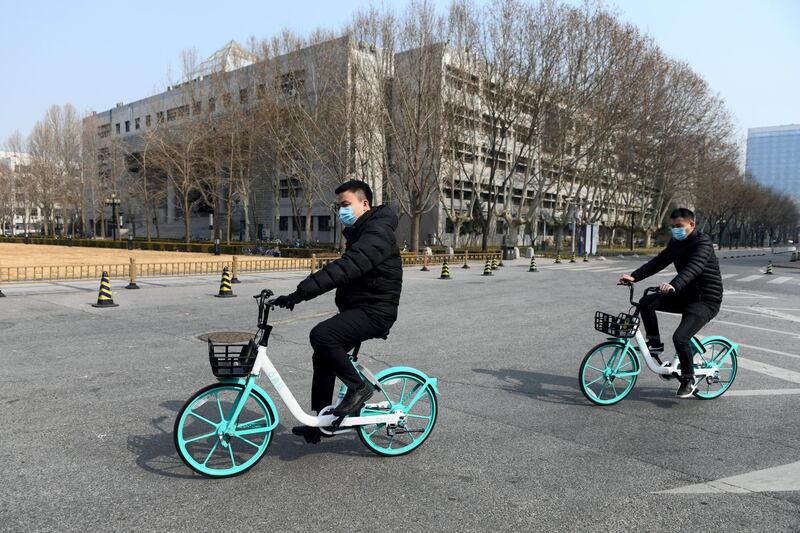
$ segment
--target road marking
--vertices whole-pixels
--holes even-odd
[[[777,333],[791,336],[792,337],[800,338],[800,334],[779,330],[754,326],[746,324],[735,323],[716,319],[712,323],[717,323],[758,330],[773,333]]]
[[[725,280],[739,275],[740,274],[735,274],[730,273],[726,274],[722,274],[721,276],[721,279]]]
[[[800,461],[786,465],[783,465],[707,482],[680,487],[673,489],[656,492],[656,494],[691,494],[714,493],[736,493],[740,494],[758,492],[772,492],[795,491],[800,490]]]
[[[787,388],[783,389],[767,389],[745,390],[731,390],[726,393],[726,396],[764,396],[793,395],[800,394],[800,388]]]
[[[775,279],[768,282],[770,284],[781,284],[791,280],[792,278],[790,277],[780,276],[776,278]]]
[[[756,275],[753,275],[747,276],[736,281],[741,282],[750,282],[759,279],[763,278],[764,275],[760,274]]]
[[[737,357],[737,361],[740,367],[775,378],[780,379],[794,383],[800,384],[800,372],[797,372],[770,365],[741,357]]]
[[[722,311],[766,318],[775,318],[781,320],[796,322],[800,322],[800,317],[789,314],[776,311],[767,310],[766,308],[750,307],[747,308],[758,312],[752,312],[725,306]]]
[[[757,346],[739,343],[735,343],[742,347],[754,350],[778,355],[787,356],[787,357],[800,359],[800,355],[766,348],[761,347]]]

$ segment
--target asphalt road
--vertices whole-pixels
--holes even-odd
[[[116,309],[92,309],[97,284],[65,283],[1,287],[8,297],[0,300],[0,456],[4,468],[0,490],[0,531],[216,531],[233,529],[287,531],[575,531],[579,530],[718,531],[798,531],[800,523],[800,270],[777,269],[773,276],[761,275],[769,256],[722,260],[726,294],[721,314],[701,333],[726,335],[742,345],[739,374],[729,393],[714,401],[676,399],[676,385],[645,371],[628,399],[612,407],[591,406],[576,387],[581,357],[605,336],[592,330],[594,311],[626,311],[627,290],[614,286],[619,273],[632,270],[645,258],[556,265],[543,260],[538,273],[528,273],[528,260],[509,262],[492,277],[481,277],[481,265],[452,270],[454,280],[440,281],[437,273],[407,269],[399,319],[387,340],[366,342],[361,359],[373,372],[392,365],[411,365],[439,378],[441,392],[439,421],[428,441],[412,454],[398,458],[375,457],[353,436],[342,436],[309,446],[291,435],[292,415],[279,404],[281,422],[267,456],[246,475],[226,480],[207,480],[191,473],[176,456],[171,435],[176,411],[195,390],[214,381],[200,335],[210,331],[252,329],[256,318],[252,295],[265,286],[279,294],[292,290],[300,274],[243,276],[234,299],[217,299],[215,278],[142,281],[139,292],[115,287]],[[269,355],[303,405],[308,406],[311,370],[308,330],[335,310],[331,294],[277,313]],[[665,337],[677,323],[673,316],[661,315]]]

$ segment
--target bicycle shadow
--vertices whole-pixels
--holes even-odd
[[[504,383],[499,389],[526,396],[543,402],[588,407],[596,407],[583,397],[576,377],[513,369],[491,369],[473,368],[473,372],[492,376]],[[657,407],[664,409],[672,408],[678,404],[677,399],[667,397],[669,394],[667,388],[645,387],[635,386],[629,395],[624,401],[637,401],[650,403]]]
[[[127,440],[126,448],[136,456],[135,461],[138,467],[151,474],[178,479],[205,479],[204,477],[191,471],[181,460],[175,448],[173,433],[174,416],[162,415],[151,419],[149,425],[158,432],[145,435],[130,435]],[[357,439],[355,433],[350,433],[329,439],[324,439],[317,445],[307,444],[301,437],[293,436],[284,426],[280,426],[273,431],[272,441],[264,459],[275,457],[283,461],[292,461],[316,454],[332,454],[359,457],[373,456]],[[177,413],[185,402],[178,400],[169,400],[161,403],[160,407]]]

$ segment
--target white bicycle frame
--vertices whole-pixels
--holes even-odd
[[[303,425],[315,427],[324,427],[331,426],[339,417],[332,415],[323,415],[315,416],[307,414],[299,404],[287,385],[282,379],[278,371],[268,357],[264,346],[258,346],[256,359],[250,376],[256,377],[263,371],[269,379],[283,402],[297,420]],[[399,421],[405,418],[405,413],[399,410],[395,412],[379,415],[347,417],[342,420],[338,427],[348,427],[378,424],[397,425]],[[425,390],[422,386],[417,396],[408,404],[408,408],[414,405]],[[377,408],[385,408],[389,407],[388,401],[368,405]],[[367,370],[364,375],[372,376]]]
[[[671,365],[665,366],[660,366],[653,357],[650,352],[643,334],[641,328],[637,328],[636,334],[630,344],[636,343],[649,369],[656,374],[665,375],[670,375],[678,369],[679,359],[676,354]],[[696,378],[714,375],[716,368],[697,368],[694,372]]]

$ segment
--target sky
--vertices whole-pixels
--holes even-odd
[[[276,0],[212,2],[205,0],[142,0],[132,3],[74,0],[70,1],[0,0],[0,148],[15,129],[26,135],[50,105],[71,103],[81,112],[106,110],[119,102],[131,102],[162,90],[168,84],[168,72],[178,74],[181,49],[196,48],[203,59],[232,39],[245,43],[249,37],[266,38],[287,27],[304,34],[319,26],[335,30],[348,22],[353,12],[370,4],[370,0]],[[740,140],[744,140],[747,128],[800,122],[800,0],[608,0],[607,5],[625,19],[650,33],[668,55],[688,62],[726,101],[735,118]],[[443,11],[450,0],[432,0]],[[404,0],[383,0],[401,8]]]

